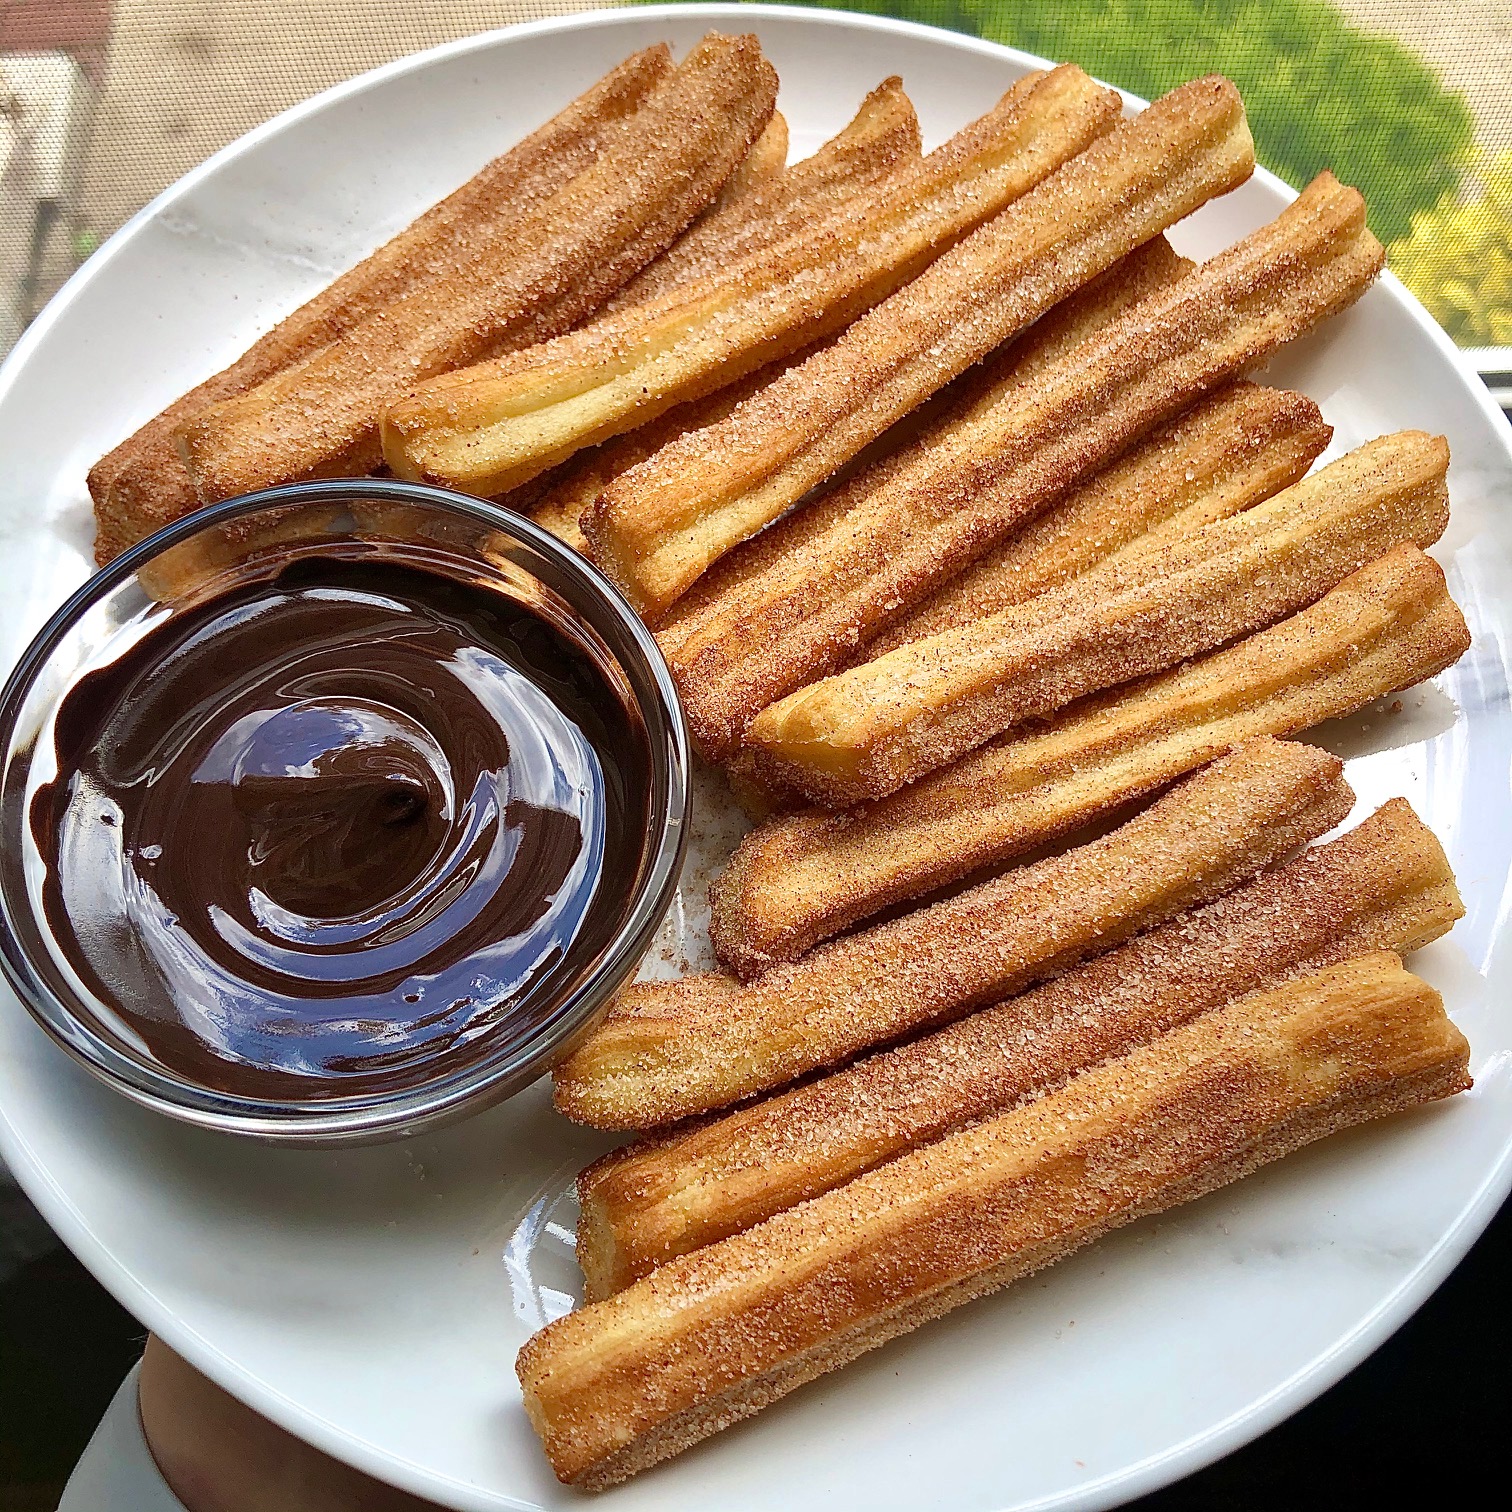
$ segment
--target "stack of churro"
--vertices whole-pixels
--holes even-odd
[[[1464,1089],[1468,1051],[1435,993],[1397,959],[1445,933],[1463,911],[1443,848],[1400,798],[1331,840],[1354,803],[1337,758],[1285,738],[1436,675],[1464,654],[1469,633],[1430,549],[1448,523],[1447,444],[1413,429],[1373,439],[1315,469],[1333,434],[1315,402],[1245,376],[1366,292],[1383,264],[1359,194],[1322,173],[1283,214],[1200,266],[1175,255],[1163,232],[1250,174],[1254,155],[1237,91],[1218,77],[1188,83],[1125,121],[1116,96],[1070,64],[1020,79],[991,111],[926,156],[902,81],[885,79],[831,143],[790,167],[774,77],[754,38],[708,37],[675,69],[665,48],[641,53],[108,456],[93,472],[102,559],[195,503],[263,484],[379,467],[507,499],[596,561],[656,630],[701,752],[761,818],[713,887],[711,933],[722,971],[629,988],[556,1070],[555,1101],[567,1117],[636,1138],[581,1173],[578,1245],[589,1305],[533,1338],[518,1360],[526,1406],[562,1479],[597,1488],[668,1456],[866,1350],[1137,1218],[1187,1200],[1333,1130]]]

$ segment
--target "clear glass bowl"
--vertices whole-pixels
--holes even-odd
[[[685,723],[668,670],[651,635],[616,589],[586,561],[528,520],[496,505],[441,489],[386,480],[362,479],[299,483],[207,507],[155,534],[96,574],[60,608],[21,657],[0,697],[0,966],[22,1001],[53,1039],[100,1079],[143,1106],[198,1125],[275,1141],[330,1144],[400,1137],[480,1109],[515,1092],[545,1072],[571,1048],[636,968],[663,918],[677,883],[687,836],[689,757]],[[128,638],[250,578],[269,577],[295,556],[354,547],[389,560],[433,565],[438,550],[463,563],[470,578],[530,606],[596,656],[640,716],[649,756],[648,821],[634,876],[622,879],[624,901],[606,937],[577,970],[548,980],[545,1000],[530,998],[528,1014],[511,1012],[479,1053],[410,1087],[297,1101],[242,1097],[194,1084],[149,1058],[62,965],[37,896],[43,861],[28,822],[31,795],[53,772],[48,730],[55,707],[74,680]]]

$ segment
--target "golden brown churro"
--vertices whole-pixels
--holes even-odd
[[[1233,999],[1371,951],[1407,952],[1443,935],[1464,912],[1443,848],[1403,799],[1393,799],[1357,828],[1193,913],[1186,914],[1033,990],[892,1050],[678,1134],[639,1142],[602,1158],[580,1176],[577,1251],[592,1301],[611,1294],[675,1256],[717,1241],[858,1176],[905,1151],[1004,1111]]]
[[[758,771],[817,802],[836,807],[887,795],[1027,719],[1048,715],[1091,693],[1157,672],[1273,623],[1305,607],[1389,547],[1406,542],[1426,548],[1439,539],[1448,522],[1447,442],[1421,431],[1403,431],[1368,443],[1267,501],[1157,549],[1141,551],[997,614],[930,636],[798,691],[760,713],[745,737],[758,752]]]
[[[1325,173],[1278,218],[1167,289],[1156,292],[1025,384],[993,390],[937,431],[778,525],[711,573],[692,632],[682,631],[665,643],[695,737],[713,759],[726,758],[760,708],[843,665],[857,649],[1147,431],[1357,298],[1378,274],[1384,253],[1365,225],[1363,200]]]
[[[458,266],[501,237],[512,237],[520,216],[589,166],[618,124],[632,116],[673,69],[669,49],[662,43],[627,59],[546,124],[482,170],[460,188],[265,334],[237,362],[189,391],[95,464],[88,477],[97,517],[96,558],[102,565],[128,546],[197,506],[199,502],[173,437],[176,426],[210,404],[246,391],[272,374],[306,358],[422,282],[452,277]]]
[[[586,554],[589,547],[580,522],[599,494],[613,480],[687,430],[711,423],[729,412],[805,354],[800,354],[752,373],[725,388],[672,409],[647,424],[581,452],[547,476],[544,487],[528,508],[532,518],[574,549]]]
[[[850,124],[811,155],[723,209],[717,203],[667,251],[608,301],[594,322],[633,305],[647,303],[714,275],[724,275],[738,260],[769,249],[795,235],[816,236],[829,220],[899,180],[919,163],[920,139],[916,115],[898,77],[891,77],[866,97]]]
[[[369,470],[379,460],[379,411],[417,381],[511,347],[529,345],[568,329],[665,249],[711,199],[770,119],[777,80],[754,38],[711,35],[698,44],[582,172],[532,207],[497,242],[455,266],[445,278],[416,287],[343,334],[323,351],[192,418],[176,432],[199,496],[206,501],[291,479],[324,473]]]
[[[531,351],[487,362],[427,383],[389,408],[384,420],[384,454],[395,473],[491,493],[515,486],[574,453],[835,332],[910,278],[994,213],[1049,175],[1112,124],[1118,98],[1070,66],[1019,81],[995,110],[874,196],[860,198],[813,234],[797,234],[700,282]]]
[[[797,955],[837,931],[884,908],[1023,853],[1163,784],[1254,735],[1294,733],[1435,675],[1457,660],[1470,643],[1464,618],[1447,594],[1442,568],[1413,546],[1401,546],[1349,578],[1308,610],[1239,643],[1141,683],[1085,701],[1038,732],[1009,735],[890,797],[841,814],[813,808],[773,819],[744,839],[713,890],[712,932],[722,959],[747,975]]]
[[[690,232],[713,216],[722,214],[738,206],[750,206],[770,184],[782,175],[786,168],[789,149],[789,130],[787,121],[781,113],[774,111],[763,131],[725,182],[709,207],[690,227]]]
[[[524,1346],[517,1363],[528,1414],[560,1479],[590,1490],[611,1484],[766,1406],[797,1386],[953,1308],[1045,1266],[1126,1222],[1192,1200],[1320,1137],[1381,1115],[1452,1095],[1468,1086],[1468,1047],[1433,990],[1384,953],[1361,958],[1228,1005],[1080,1076],[1038,1101],[913,1152],[765,1223],[666,1265],[616,1295],[552,1323]]]
[[[600,1127],[643,1128],[718,1108],[1003,997],[1236,885],[1339,822],[1353,802],[1337,759],[1310,747],[1263,740],[1236,750],[1106,836],[910,914],[840,940],[745,987],[722,973],[633,986],[620,996],[605,1019],[555,1073],[555,1103],[568,1117]]]
[[[664,612],[715,560],[780,516],[904,415],[1098,273],[1208,200],[1245,182],[1253,168],[1253,149],[1238,92],[1217,76],[1181,86],[1097,142],[844,333],[843,337],[714,427],[683,439],[606,490],[585,527],[601,565],[638,607],[654,618]]]
[[[972,622],[1040,594],[1128,551],[1156,547],[1239,512],[1301,480],[1333,434],[1309,397],[1240,380],[1224,387],[1145,438],[865,647],[867,660],[927,636]]]
[[[793,235],[820,236],[835,215],[909,169],[918,160],[918,129],[912,106],[896,79],[889,79],[869,96],[846,129],[760,194],[744,218],[707,216],[604,307],[606,313],[653,298],[730,265],[732,261]],[[713,423],[807,354],[805,350],[775,362],[700,399],[680,404],[653,420],[575,456],[541,480],[545,485],[528,504],[533,518],[577,550],[587,550],[580,521],[599,493],[620,475],[686,431]]]

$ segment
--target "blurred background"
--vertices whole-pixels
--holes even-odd
[[[1242,88],[1263,162],[1297,186],[1326,165],[1363,190],[1393,267],[1476,363],[1504,407],[1512,409],[1512,0],[853,0],[832,5],[919,20],[1077,63],[1148,98],[1199,72],[1224,71]],[[572,0],[0,0],[0,357],[73,270],[113,231],[178,176],[247,130],[314,92],[406,53],[494,27],[597,7]],[[1147,1512],[1395,1506],[1421,1476],[1444,1489],[1502,1439],[1511,1328],[1501,1294],[1512,1259],[1512,1221],[1506,1211],[1451,1280],[1387,1347],[1311,1408],[1236,1456],[1143,1504]],[[0,1169],[0,1512],[54,1508],[71,1466],[142,1341],[141,1331],[63,1250]]]

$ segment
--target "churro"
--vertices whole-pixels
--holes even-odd
[[[649,302],[728,270],[735,262],[775,246],[795,235],[817,236],[828,221],[900,179],[919,162],[920,138],[916,115],[898,77],[890,77],[868,95],[849,124],[810,156],[723,206],[717,203],[659,258],[608,300],[594,322],[634,305]]]
[[[1211,198],[1243,183],[1253,169],[1253,146],[1236,89],[1217,76],[1181,86],[1098,141],[845,332],[839,341],[751,400],[724,422],[681,440],[606,490],[585,526],[598,561],[638,607],[653,618],[664,612],[714,561],[782,515],[900,418],[1101,271]]]
[[[1141,551],[1019,605],[917,641],[794,693],[761,713],[746,732],[761,773],[817,802],[836,807],[887,795],[1025,720],[1054,713],[1086,695],[1156,672],[1267,626],[1306,606],[1388,548],[1406,541],[1425,548],[1437,542],[1448,522],[1447,443],[1420,431],[1403,431],[1368,443],[1245,513],[1207,525],[1158,549]]]
[[[1109,127],[1117,113],[1117,97],[1071,66],[1019,81],[997,109],[874,195],[860,197],[812,234],[797,234],[702,281],[543,346],[435,379],[390,406],[384,418],[384,455],[394,472],[490,494],[511,488],[575,453],[827,336],[888,295],[1005,205],[1024,194]]]
[[[763,191],[783,173],[787,166],[790,135],[787,121],[780,112],[774,111],[766,126],[725,182],[706,211],[696,219],[686,235],[702,225],[710,218],[741,207],[743,214],[756,203]]]
[[[554,1322],[527,1343],[516,1362],[527,1411],[559,1478],[588,1490],[603,1487],[662,1460],[891,1338],[1042,1267],[1129,1221],[1192,1200],[1314,1140],[1366,1120],[1455,1094],[1469,1086],[1468,1047],[1434,991],[1381,952],[1234,1002],[1083,1074],[1042,1099],[912,1152],[748,1231],[671,1262],[612,1297]]]
[[[1301,480],[1333,435],[1311,398],[1239,380],[1217,391],[1153,433],[1048,510],[864,648],[869,660],[909,643],[969,623],[1036,596],[1126,552],[1158,547],[1216,520],[1229,517]]]
[[[665,249],[711,199],[767,123],[775,101],[776,77],[754,38],[711,35],[699,43],[582,171],[507,227],[508,233],[451,269],[446,277],[413,288],[308,359],[189,419],[176,433],[200,499],[207,501],[304,476],[369,471],[380,459],[378,420],[382,408],[420,380],[510,348],[533,344],[568,329]]]
[[[190,390],[94,465],[88,479],[97,517],[96,558],[102,565],[134,542],[196,507],[199,502],[173,436],[176,426],[212,403],[242,393],[274,373],[303,360],[424,281],[451,278],[461,264],[500,237],[510,238],[520,217],[589,166],[618,125],[634,114],[673,69],[669,48],[660,43],[627,59],[541,128],[481,170],[473,178],[266,333],[235,363]]]
[[[747,975],[800,954],[820,940],[884,908],[1017,856],[1152,790],[1251,736],[1291,734],[1433,676],[1456,661],[1470,644],[1464,618],[1447,593],[1442,568],[1415,547],[1402,545],[1347,579],[1314,605],[1274,627],[1171,671],[1083,702],[1041,730],[1007,736],[888,798],[846,812],[806,809],[771,820],[744,839],[712,891],[712,932],[722,959]]]
[[[555,1105],[568,1116],[597,1127],[644,1128],[718,1108],[992,1002],[1228,890],[1339,822],[1353,803],[1338,760],[1311,747],[1261,740],[1233,752],[1109,834],[892,921],[841,939],[746,986],[721,973],[631,986],[555,1074]]]
[[[1366,228],[1362,198],[1324,174],[1278,218],[1174,284],[1156,292],[1026,382],[987,393],[937,430],[782,522],[714,570],[696,615],[696,628],[664,643],[700,748],[719,760],[734,750],[751,718],[771,702],[846,664],[855,651],[1145,433],[1359,297],[1380,270],[1383,249]]]
[[[580,1176],[577,1251],[592,1301],[608,1295],[672,1258],[745,1229],[874,1168],[904,1151],[999,1114],[1232,999],[1371,951],[1409,952],[1444,934],[1464,912],[1443,848],[1403,799],[1393,799],[1355,829],[1218,899],[1024,994],[813,1082],[734,1111],[690,1130],[630,1145],[603,1158]]]
[[[678,405],[645,425],[578,453],[548,476],[544,486],[527,510],[534,520],[576,550],[586,554],[589,547],[580,523],[600,492],[616,478],[689,429],[708,424],[731,412],[736,406],[801,357],[801,355],[761,369],[702,398]]]

